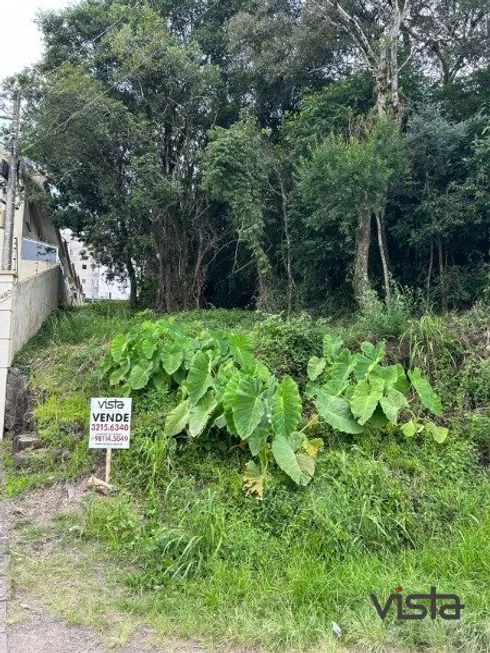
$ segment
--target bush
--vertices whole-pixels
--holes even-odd
[[[307,315],[292,317],[287,321],[280,315],[272,315],[254,327],[252,334],[256,355],[278,376],[290,375],[299,382],[306,383],[306,374],[307,364],[310,358],[315,355],[321,355],[323,338],[327,330],[326,323],[313,319]]]
[[[355,327],[355,331],[361,334],[363,338],[373,338],[396,337],[401,336],[405,329],[407,321],[414,313],[419,302],[416,297],[415,293],[412,289],[404,288],[392,282],[391,287],[391,295],[389,299],[381,299],[374,290],[368,291],[368,300],[366,306],[361,312]]]

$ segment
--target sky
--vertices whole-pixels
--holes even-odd
[[[0,59],[0,80],[19,71],[38,60],[42,52],[42,43],[39,31],[34,23],[37,11],[63,8],[74,3],[73,0],[0,0],[0,23],[2,27],[1,39],[2,49],[2,55]]]

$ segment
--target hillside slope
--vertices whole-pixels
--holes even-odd
[[[415,650],[489,651],[490,561],[490,486],[488,482],[490,415],[490,313],[480,306],[461,316],[427,317],[407,322],[402,338],[386,338],[387,363],[401,363],[406,368],[420,367],[442,399],[443,417],[437,422],[450,430],[443,444],[425,436],[405,437],[398,427],[371,429],[357,436],[341,433],[320,422],[313,434],[324,441],[324,451],[317,455],[315,479],[304,489],[279,472],[269,474],[262,502],[244,492],[242,475],[250,455],[237,438],[212,429],[198,438],[164,436],[165,418],[177,403],[176,393],[147,388],[133,393],[134,414],[131,450],[114,454],[114,483],[120,492],[114,498],[89,497],[71,525],[69,537],[100,546],[125,568],[121,582],[132,589],[127,608],[152,620],[164,615],[169,630],[215,642],[237,642],[270,650],[333,650],[332,620],[342,625],[342,642],[375,650],[397,646]],[[6,490],[10,497],[40,485],[103,473],[103,454],[90,452],[87,445],[89,402],[91,396],[113,396],[114,390],[97,371],[113,338],[154,317],[151,313],[137,314],[102,304],[53,316],[40,334],[18,355],[17,364],[27,377],[36,398],[35,418],[44,448],[29,454],[28,469],[15,469],[8,455]],[[256,355],[279,377],[290,375],[303,391],[307,382],[306,367],[311,356],[321,356],[324,334],[341,334],[351,351],[357,351],[362,340],[380,341],[375,324],[339,326],[301,316],[286,322],[281,317],[240,311],[204,311],[178,314],[174,321],[190,336],[197,338],[203,329],[250,335]],[[369,595],[374,592],[382,604],[399,585],[405,594],[428,592],[433,585],[441,592],[459,595],[465,606],[460,620],[399,621],[393,607],[385,620],[379,619]]]

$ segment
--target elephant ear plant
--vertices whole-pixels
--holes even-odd
[[[427,411],[438,417],[442,416],[442,407],[440,399],[418,368],[406,372],[401,364],[382,365],[385,355],[385,346],[383,341],[376,346],[368,342],[362,343],[360,352],[354,354],[344,346],[341,336],[326,334],[323,344],[324,357],[313,357],[309,360],[307,370],[309,380],[306,389],[306,396],[313,401],[318,413],[333,429],[352,434],[359,434],[369,428],[398,427],[407,438],[419,433],[427,434],[440,444],[448,437],[448,429],[435,423],[425,415]]]
[[[341,432],[357,434],[368,428],[378,428],[390,423],[397,426],[400,413],[410,418],[400,428],[409,437],[425,429],[438,441],[444,441],[448,431],[413,412],[411,408],[411,384],[419,396],[424,406],[436,414],[441,412],[440,402],[431,387],[417,369],[409,373],[410,383],[401,365],[381,366],[385,346],[363,343],[361,353],[352,354],[338,337],[324,337],[324,358],[313,358],[309,361],[306,397],[312,401],[318,412],[307,420],[303,414],[303,403],[297,383],[289,376],[278,378],[254,355],[250,340],[244,335],[205,331],[191,338],[170,319],[137,325],[125,335],[118,336],[113,342],[101,366],[101,375],[126,396],[153,387],[158,392],[176,394],[177,404],[166,416],[163,434],[168,439],[184,432],[191,438],[224,430],[241,441],[253,458],[245,466],[244,483],[245,491],[262,499],[268,474],[275,465],[299,486],[306,486],[314,477],[317,453],[323,448],[323,439],[308,437],[311,427],[322,419],[331,427]]]

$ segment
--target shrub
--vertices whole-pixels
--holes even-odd
[[[285,321],[281,315],[272,315],[256,325],[253,330],[252,335],[256,355],[278,376],[289,375],[296,379],[301,384],[306,383],[306,369],[308,361],[312,356],[321,354],[323,338],[327,329],[326,324],[315,320],[306,315],[291,317],[289,321]]]
[[[417,303],[416,295],[412,289],[404,288],[392,282],[391,287],[391,294],[389,299],[381,299],[374,290],[368,291],[368,300],[360,315],[355,327],[355,332],[361,334],[363,338],[378,338],[397,337],[401,336],[405,329],[407,320],[412,316],[416,309]]]

